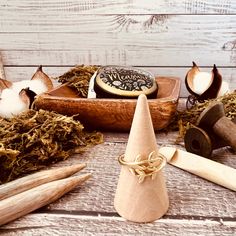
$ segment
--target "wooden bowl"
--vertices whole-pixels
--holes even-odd
[[[78,114],[78,118],[85,127],[91,129],[115,131],[129,131],[132,121],[136,105],[136,99],[97,99],[79,98],[76,91],[64,84],[48,92],[41,95],[37,96],[34,105],[35,109],[42,109],[54,111],[66,115],[74,115]],[[152,118],[154,129],[159,130],[165,128],[172,120],[176,113],[180,89],[180,79],[173,77],[157,77],[156,79],[159,86],[158,94],[156,99],[148,99],[148,101]]]

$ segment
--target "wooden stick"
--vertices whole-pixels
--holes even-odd
[[[168,163],[205,179],[234,191],[236,191],[236,169],[206,158],[184,151],[170,147],[160,147],[159,152],[167,158]]]
[[[3,64],[2,58],[2,54],[0,52],[0,78],[3,78],[1,79],[6,80],[6,78]]]
[[[8,88],[12,86],[12,82],[7,80],[6,79],[4,67],[2,60],[1,51],[0,54],[0,92],[4,89]]]
[[[0,185],[0,200],[4,199],[22,192],[38,186],[52,181],[60,179],[65,178],[74,174],[86,167],[86,164],[77,164],[72,166],[56,168],[48,170],[41,171],[21,178],[2,185]]]
[[[66,193],[70,191],[78,185],[81,184],[89,178],[91,177],[91,174],[84,174],[86,175],[70,177],[65,179],[63,179],[44,184],[24,192],[18,194],[9,198],[3,199],[5,200],[0,201],[0,226],[14,220],[31,212],[52,202],[58,199]]]

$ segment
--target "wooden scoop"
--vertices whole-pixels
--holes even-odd
[[[168,163],[205,179],[232,190],[236,192],[236,169],[230,167],[197,155],[184,151],[171,147],[163,147],[159,149],[159,153],[160,153],[166,157]]]
[[[68,178],[55,181],[45,184],[39,186],[6,199],[0,201],[0,225],[5,224],[22,216],[48,204],[56,200],[71,190],[78,185],[90,178],[91,174],[84,174],[86,175],[70,177]]]

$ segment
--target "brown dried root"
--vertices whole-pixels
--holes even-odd
[[[77,65],[77,66],[73,68],[64,74],[55,79],[59,80],[58,81],[58,82],[63,83],[69,82],[69,86],[75,88],[78,92],[78,96],[83,97],[87,97],[88,92],[89,82],[92,76],[96,71],[99,67],[97,66],[91,66]]]
[[[75,120],[71,117],[64,116],[53,112],[42,110],[37,111],[29,110],[11,119],[6,119],[0,118],[0,183],[4,183],[31,172],[42,168],[58,161],[67,159],[76,149],[77,153],[79,148],[80,152],[90,145],[101,143],[103,138],[101,133],[94,132],[92,133],[88,133],[83,130],[83,126],[80,122]]]

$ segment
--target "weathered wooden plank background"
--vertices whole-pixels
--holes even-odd
[[[183,80],[185,75],[193,60],[207,71],[211,70],[213,63],[218,66],[225,80],[229,82],[231,89],[235,89],[236,55],[236,2],[232,0],[198,0],[176,0],[144,1],[121,0],[117,1],[110,0],[106,1],[90,0],[77,1],[47,0],[42,1],[30,0],[26,1],[14,0],[1,0],[0,5],[0,49],[2,50],[8,78],[14,80],[29,78],[33,72],[31,68],[41,64],[47,66],[48,73],[53,76],[64,72],[67,68],[77,64],[89,64],[106,65],[106,64],[139,66],[151,71],[158,75],[177,75]],[[181,95],[184,98],[187,94],[183,85]]]

